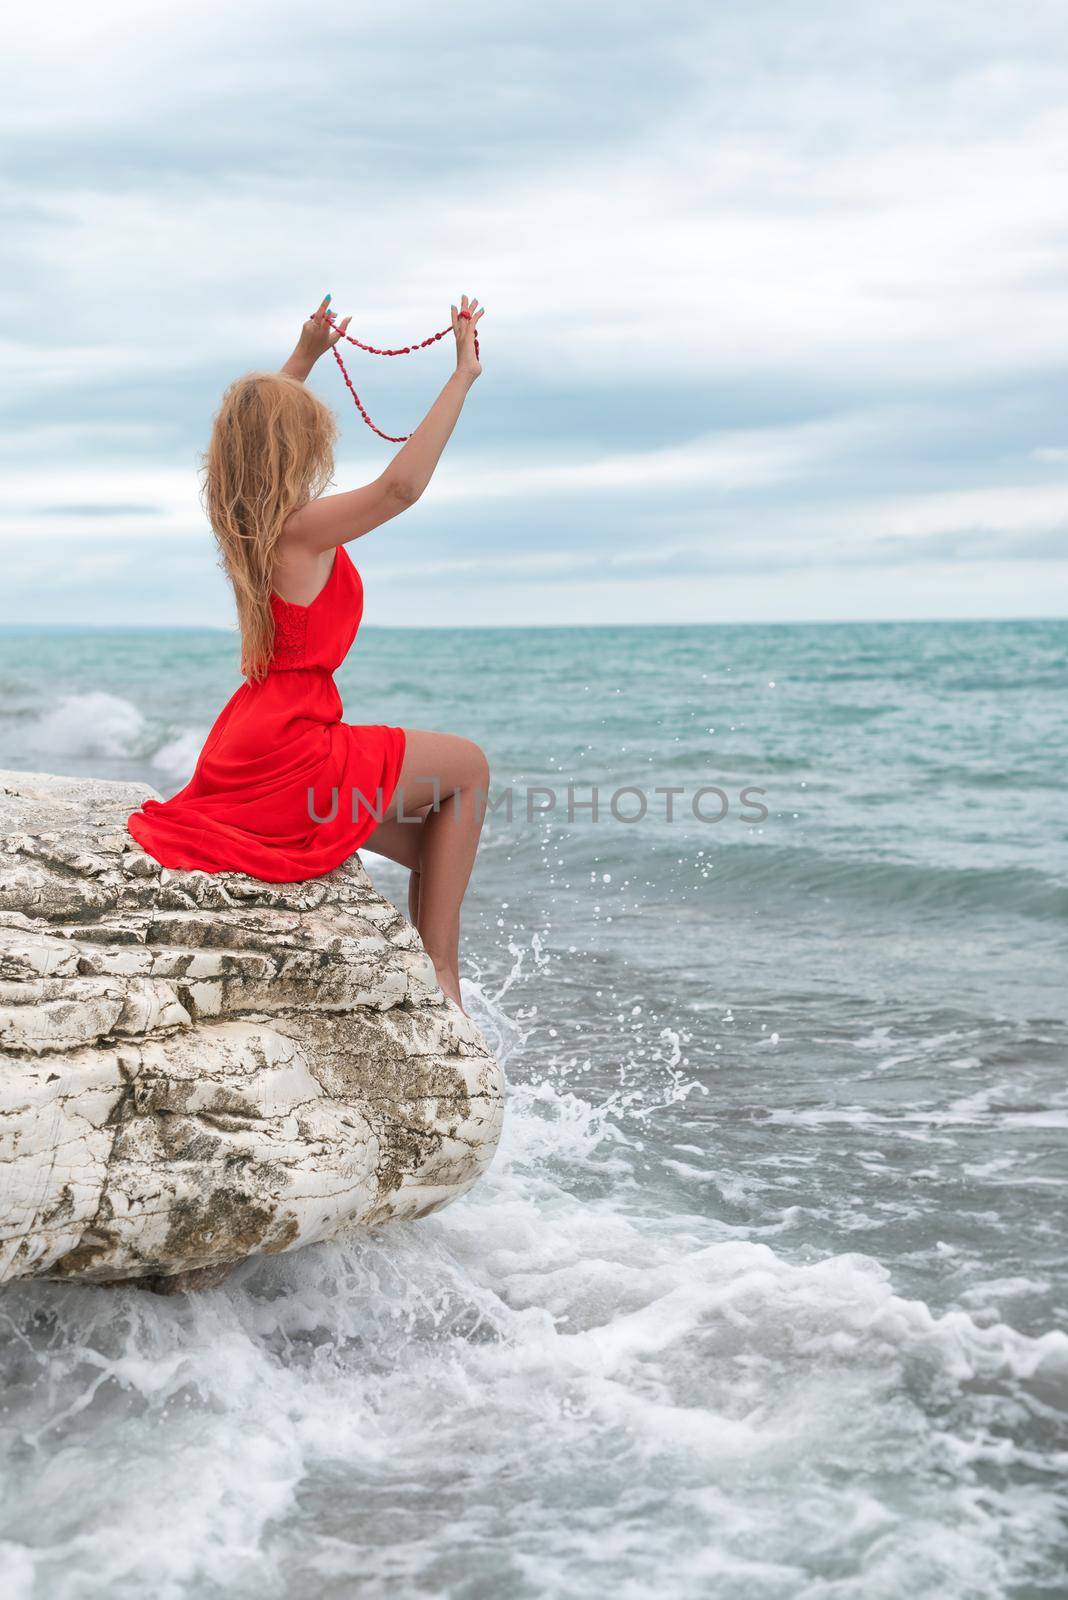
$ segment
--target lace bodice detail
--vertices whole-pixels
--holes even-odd
[[[308,608],[293,606],[273,596],[272,607],[274,617],[275,635],[271,666],[274,670],[303,665],[306,653],[308,626]]]

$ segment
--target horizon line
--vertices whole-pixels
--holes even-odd
[[[802,627],[899,626],[947,626],[982,622],[1006,624],[1068,622],[1068,612],[1018,615],[984,614],[938,617],[908,616],[877,618],[831,618],[753,619],[698,621],[511,623],[361,623],[360,633],[375,632],[533,632],[615,630],[642,631],[677,628]],[[10,622],[0,621],[0,633],[65,632],[205,632],[237,635],[237,623]]]

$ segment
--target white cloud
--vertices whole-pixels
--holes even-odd
[[[186,139],[218,133],[216,178],[182,167],[180,132],[134,182],[51,181],[7,185],[7,203],[23,210],[18,232],[34,269],[19,293],[25,334],[7,353],[26,382],[69,381],[109,363],[116,372],[189,367],[214,345],[239,364],[274,355],[323,279],[370,337],[410,338],[439,325],[453,295],[466,283],[491,306],[484,327],[488,370],[590,383],[733,378],[782,371],[862,374],[867,384],[1046,369],[1068,351],[1068,246],[1051,210],[1051,179],[1068,161],[1067,73],[1035,59],[942,67],[937,96],[915,75],[866,62],[864,19],[843,20],[838,52],[852,67],[839,74],[795,54],[777,75],[750,57],[766,23],[754,18],[741,39],[696,4],[690,14],[690,95],[611,147],[599,140],[478,172],[477,185],[442,181],[430,147],[399,184],[385,159],[336,171],[330,143],[384,114],[365,69],[339,45],[324,60],[319,37],[294,30],[270,7],[255,35],[201,5],[155,29],[122,26],[136,9],[110,6],[110,30],[89,33],[75,11],[48,51],[28,29],[23,81],[45,91],[7,115],[31,116],[40,137],[84,137],[94,115],[133,138],[158,136],[162,102],[184,120]],[[272,45],[284,58],[303,107],[312,68],[321,69],[327,157],[315,161],[315,137],[295,122],[291,136],[297,169],[230,177],[225,146],[243,100],[261,106]],[[32,313],[44,288],[62,336],[50,338]],[[753,73],[731,80],[724,42]],[[332,0],[318,14],[326,38],[340,11]],[[380,29],[366,43],[374,61],[384,49]],[[753,104],[753,86],[763,84],[772,103]]]
[[[566,456],[556,451],[469,451],[444,460],[427,498],[427,513],[492,501],[527,504],[535,500],[625,496],[628,503],[663,504],[700,488],[710,497],[709,504],[744,502],[748,492],[804,484],[818,474],[832,475],[854,456],[860,459],[901,430],[901,415],[892,411],[848,416],[792,427],[718,431],[665,448],[581,452],[573,447]],[[125,466],[115,452],[116,430],[88,431],[86,439],[101,444],[96,464],[67,466],[61,473],[44,477],[35,469],[8,470],[5,476],[5,503],[0,512],[0,532],[16,533],[30,516],[47,515],[51,527],[69,537],[98,538],[100,530],[91,511],[114,518],[109,533],[140,537],[141,527],[202,537],[205,526],[199,498],[197,469],[192,459],[186,467]],[[920,497],[915,504],[927,508],[944,503],[948,520],[959,526],[996,512],[1002,521],[1020,513],[1023,527],[1045,519],[1063,503],[1063,492],[1053,485],[1012,487]],[[335,476],[339,491],[369,480],[381,467],[342,456]],[[841,506],[818,507],[817,518],[846,523],[858,515],[858,502],[851,499]],[[907,518],[906,500],[896,499],[899,518]],[[51,429],[41,429],[42,443],[56,438]],[[763,504],[755,515],[765,520],[770,513]],[[105,442],[113,447],[109,457],[102,452]]]
[[[414,595],[406,575],[399,571],[390,576],[366,568],[365,577],[378,625],[431,626],[470,624],[491,626],[584,625],[594,619],[623,624],[674,623],[739,623],[1056,616],[1068,611],[1068,566],[1062,562],[1022,564],[1004,560],[961,565],[951,560],[924,568],[922,585],[917,584],[915,569],[907,563],[883,566],[874,581],[871,568],[842,569],[770,564],[762,571],[725,572],[703,577],[643,574],[639,582],[616,572],[590,574],[581,580],[562,583],[553,575],[525,574],[519,581],[506,579],[492,569],[455,588],[434,578]]]
[[[465,286],[485,300],[485,375],[419,517],[508,509],[500,561],[530,579],[531,526],[580,501],[591,533],[580,551],[539,553],[562,583],[603,560],[610,518],[613,563],[643,562],[657,505],[663,552],[742,545],[772,564],[798,545],[823,552],[911,540],[925,562],[936,539],[995,531],[1009,541],[1064,526],[1064,486],[1026,480],[1068,459],[1062,447],[1021,445],[995,460],[973,416],[990,393],[1039,395],[1068,359],[1068,243],[1053,199],[1068,158],[1067,76],[1057,7],[968,7],[906,0],[894,7],[731,8],[698,4],[547,6],[511,17],[486,1],[460,8],[478,43],[468,50],[458,14],[422,2],[371,15],[325,0],[314,26],[279,3],[246,15],[199,1],[146,18],[130,0],[85,7],[57,0],[46,28],[27,10],[11,18],[9,52],[20,68],[0,111],[18,154],[0,191],[9,257],[5,361],[17,398],[0,451],[6,466],[0,537],[31,538],[204,541],[194,462],[226,373],[278,362],[311,300],[326,288],[372,342],[399,342],[443,326],[449,301]],[[445,346],[400,363],[353,356],[353,376],[375,418],[398,431],[413,424],[449,368]],[[344,482],[367,480],[386,463],[388,447],[364,435],[333,369],[314,380],[345,421]],[[458,531],[457,570],[479,571],[478,549]],[[83,508],[127,504],[130,514],[92,517]],[[893,435],[893,463],[878,450],[879,426]]]

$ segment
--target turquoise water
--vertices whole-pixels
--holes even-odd
[[[437,1219],[247,1267],[225,1288],[178,1306],[132,1292],[17,1285],[4,1296],[6,1494],[0,1524],[7,1593],[30,1596],[520,1596],[660,1593],[756,1600],[1065,1596],[1068,1355],[1065,1258],[1068,822],[1063,796],[1068,623],[1030,622],[719,628],[365,631],[339,678],[349,720],[447,728],[479,739],[516,812],[490,818],[465,919],[465,979],[471,1006],[504,1055],[512,1091],[505,1147],[481,1189]],[[0,631],[0,766],[147,779],[166,795],[187,778],[204,732],[236,684],[233,639],[210,631]],[[621,786],[646,790],[649,814],[632,824],[604,814]],[[721,822],[695,819],[689,797],[713,785],[728,797]],[[556,789],[557,811],[525,820],[527,787]],[[584,802],[598,785],[603,815],[565,814],[567,783]],[[400,870],[366,856],[385,892],[403,894]],[[766,819],[739,803],[742,789],[762,789]],[[655,789],[682,788],[673,822]]]

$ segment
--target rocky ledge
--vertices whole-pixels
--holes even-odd
[[[0,771],[0,1281],[26,1276],[106,1282],[135,1278],[163,1290],[215,1281],[240,1260],[435,1211],[469,1189],[491,1161],[501,1131],[502,1072],[474,1024],[442,996],[415,930],[372,886],[357,858],[323,878],[274,886],[236,874],[167,871],[147,856],[125,831],[126,816],[154,791],[139,785]]]

